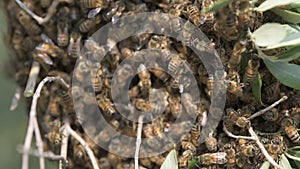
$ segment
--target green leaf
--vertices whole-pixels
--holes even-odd
[[[285,169],[292,169],[292,168],[288,160],[284,154],[281,155],[281,160],[279,161],[279,165],[283,167]]]
[[[296,23],[294,24],[300,23],[300,14],[296,12],[293,12],[289,10],[284,10],[277,8],[275,8],[271,10],[273,11],[273,12],[281,17],[286,21],[292,23]]]
[[[198,160],[195,158],[191,160],[189,160],[188,165],[188,169],[192,169],[197,168],[197,166]]]
[[[297,89],[300,89],[300,66],[298,65],[281,62],[272,62],[267,59],[263,58],[263,60],[269,71],[283,84],[289,87]]]
[[[285,28],[289,25],[283,25],[276,23],[268,23],[261,26],[261,27],[256,30],[251,34],[251,38],[257,46],[265,47],[278,44],[280,42],[285,38],[288,36],[287,28]]]
[[[300,151],[295,151],[290,149],[299,149],[300,147],[298,146],[295,147],[289,148],[288,152],[285,153],[286,156],[294,161],[294,163],[299,169],[300,167],[300,163],[299,159],[300,155]]]
[[[251,84],[252,92],[256,101],[262,105],[263,105],[261,98],[261,93],[262,81],[261,77],[259,73],[257,73],[257,75],[255,79],[249,84]]]
[[[270,162],[269,161],[265,161],[260,168],[261,169],[269,169],[270,165]]]
[[[273,56],[266,56],[265,58],[269,59],[270,61],[277,62],[288,62],[296,59],[300,57],[300,46],[295,46],[297,47],[290,48]]]
[[[176,149],[175,151],[174,149],[170,151],[165,160],[160,169],[178,169],[178,165],[177,156]]]
[[[292,34],[286,37],[279,42],[276,43],[278,44],[268,45],[267,49],[272,49],[280,47],[288,46],[292,46],[299,45],[300,43],[300,32],[299,32]]]
[[[263,12],[278,6],[289,5],[287,4],[296,3],[300,1],[298,0],[268,0],[264,1],[262,4],[261,3],[259,7],[255,8],[255,10],[260,11],[262,11]]]
[[[296,146],[289,148],[289,150],[287,151],[294,150],[300,150],[300,146]],[[300,154],[300,151],[299,152]]]
[[[226,6],[232,2],[234,0],[219,0],[215,2],[211,5],[210,6],[203,9],[202,9],[201,13],[205,13],[209,12],[216,11]]]

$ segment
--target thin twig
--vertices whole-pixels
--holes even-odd
[[[244,139],[251,140],[255,140],[255,138],[253,137],[245,136],[241,136],[235,135],[229,131],[228,130],[225,125],[223,125],[223,129],[226,134],[230,137],[238,139]]]
[[[65,160],[62,156],[54,154],[53,152],[49,151],[45,152],[42,154],[39,153],[38,150],[34,149],[29,149],[31,150],[27,151],[29,154],[29,155],[37,157],[41,157],[41,156],[48,159],[53,160]],[[18,146],[17,149],[18,152],[23,153],[24,153],[24,149],[23,146]]]
[[[41,25],[49,21],[54,14],[55,14],[57,9],[55,8],[60,4],[58,3],[65,2],[70,3],[74,0],[54,0],[51,4],[47,11],[47,15],[43,18],[37,15],[33,12],[20,0],[15,0],[18,5],[34,19]]]
[[[26,86],[24,92],[24,96],[27,97],[31,97],[33,94],[37,79],[38,75],[40,71],[40,65],[37,61],[33,61],[31,69],[29,75]]]
[[[259,147],[261,151],[267,160],[275,167],[280,168],[278,169],[283,169],[279,164],[274,161],[274,160],[269,154],[262,143],[260,141],[257,135],[254,131],[252,127],[251,126],[248,130],[251,136],[255,139],[256,143]]]
[[[99,167],[97,163],[96,159],[93,152],[90,147],[86,144],[85,140],[79,135],[71,128],[69,123],[66,123],[65,126],[64,130],[67,130],[64,132],[66,132],[76,139],[83,147],[85,150],[91,161],[93,168],[94,169],[99,169]],[[68,122],[67,120],[66,122]]]
[[[65,119],[65,125],[61,128],[63,129],[62,134],[62,140],[61,145],[60,156],[61,156],[66,160],[67,160],[67,152],[68,144],[69,134],[65,128],[66,125],[70,126],[68,118],[66,121]],[[61,161],[59,163],[59,169],[64,169],[66,164],[66,161],[65,162]]]
[[[275,102],[271,105],[262,110],[259,111],[250,116],[249,119],[252,119],[257,117],[260,116],[266,112],[270,110],[279,104],[283,101],[287,99],[288,97],[287,96],[283,96],[281,99]]]
[[[29,165],[29,153],[31,145],[33,134],[34,131],[35,133],[37,147],[39,154],[44,154],[43,151],[43,143],[38,124],[37,117],[37,113],[36,108],[38,99],[40,96],[41,91],[45,83],[54,81],[59,80],[59,81],[63,80],[62,78],[58,77],[45,77],[39,84],[33,96],[32,101],[31,107],[29,115],[29,122],[25,139],[22,160],[22,169],[28,169]],[[40,169],[45,169],[45,161],[43,156],[39,156]]]
[[[21,97],[21,87],[18,86],[16,89],[15,93],[10,106],[10,111],[11,111],[15,110],[18,106],[19,101]]]
[[[138,161],[139,159],[139,154],[141,142],[142,141],[141,138],[142,133],[143,121],[144,116],[140,116],[138,120],[137,136],[136,145],[135,155],[134,157],[135,165],[135,169],[139,169],[139,165]]]

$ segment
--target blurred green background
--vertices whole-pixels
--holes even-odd
[[[8,77],[7,69],[8,65],[8,59],[9,57],[6,50],[4,41],[4,37],[7,31],[6,22],[4,15],[3,9],[1,7],[0,16],[0,51],[0,111],[1,115],[0,122],[0,167],[2,169],[6,168],[7,169],[20,168],[21,164],[21,155],[16,150],[17,145],[22,144],[25,135],[26,129],[27,119],[24,107],[24,100],[22,100],[18,107],[15,111],[9,111],[10,103],[14,95],[16,87],[15,83],[13,81],[13,77]]]

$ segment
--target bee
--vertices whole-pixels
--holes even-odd
[[[217,139],[211,135],[213,135],[213,133],[211,133],[208,135],[210,136],[205,139],[205,144],[208,150],[212,152],[216,151],[217,149]]]
[[[35,50],[39,51],[40,52],[44,53],[54,58],[57,57],[61,56],[63,54],[63,50],[59,47],[55,45],[49,43],[43,42],[45,43],[42,43],[35,48]]]
[[[241,40],[237,42],[236,42],[233,48],[233,50],[230,58],[228,62],[228,65],[229,69],[236,69],[238,65],[239,65],[241,61],[242,53],[244,53],[246,50],[246,41]]]
[[[28,34],[32,35],[36,35],[40,34],[42,30],[41,29],[30,17],[24,10],[20,10],[17,14],[16,18],[17,18],[19,22],[25,29]]]
[[[226,157],[228,161],[226,165],[229,166],[235,166],[236,162],[236,152],[233,145],[229,143],[226,143],[223,147],[225,154],[226,152]]]
[[[50,5],[52,1],[53,0],[41,0],[40,3],[41,7],[44,8],[48,8]]]
[[[99,76],[98,72],[96,76],[92,78],[92,82],[94,89],[95,93],[98,93],[102,91],[102,86],[103,88],[102,84],[103,85],[101,81],[101,73]]]
[[[206,153],[201,155],[197,157],[200,164],[207,165],[215,164],[219,164],[221,165],[227,163],[226,154],[225,152],[218,152],[214,153]]]
[[[168,78],[169,80],[169,75],[164,71],[163,70],[163,69],[159,67],[157,63],[155,63],[154,68],[151,68],[150,70],[154,75],[156,77],[162,81],[163,81],[163,83],[167,82]]]
[[[58,46],[60,46],[64,47],[68,45],[69,40],[68,25],[62,22],[59,22],[57,25],[57,31],[58,29],[57,36],[57,42]]]
[[[238,126],[239,127],[243,128],[251,126],[250,125],[250,120],[243,116],[239,116],[239,113],[233,109],[231,108],[227,108],[229,109],[226,109],[227,116],[228,116],[230,120],[234,122],[234,124]]]
[[[73,159],[77,162],[79,162],[84,163],[87,158],[87,155],[83,146],[80,144],[75,139],[72,140],[73,142],[72,141],[73,145]]]
[[[148,43],[148,48],[153,49],[159,49],[161,47],[161,43],[160,45],[162,38],[162,37],[157,35],[153,35],[153,37],[152,35]]]
[[[258,154],[260,150],[258,149],[260,148],[258,148],[252,144],[248,144],[250,145],[245,145],[241,146],[241,150],[242,154],[248,157],[253,157]]]
[[[88,19],[83,20],[79,25],[79,28],[80,32],[85,33],[87,33],[98,24],[101,22],[101,18],[100,16],[96,16],[96,17]]]
[[[197,6],[195,5],[188,5],[187,7],[187,11],[188,17],[196,26],[200,26],[203,22],[202,20],[201,22],[201,17],[200,12]]]
[[[80,55],[81,45],[81,38],[82,38],[80,33],[74,32],[72,32],[70,36],[69,44],[68,47],[67,51],[69,56],[71,56],[75,58],[79,56]]]
[[[206,92],[209,97],[213,96],[212,95],[212,90],[214,86],[214,79],[213,75],[209,75],[207,81],[206,86],[207,84]]]
[[[247,157],[243,156],[241,152],[237,152],[236,155],[236,160],[235,158],[236,164],[239,168],[243,168],[246,164],[247,160]]]
[[[181,141],[181,145],[184,150],[190,150],[195,153],[196,152],[196,148],[194,144],[190,141],[190,136],[188,135],[185,136],[184,135]]]
[[[240,97],[244,96],[243,95],[243,91],[242,87],[243,85],[237,83],[239,82],[231,81],[227,81],[227,88],[228,92]]]
[[[215,20],[214,13],[215,12],[210,12],[206,13],[203,17],[203,15],[201,15],[201,24],[202,24],[206,21],[208,21],[210,23],[214,21]],[[203,9],[207,7],[208,7],[214,3],[213,0],[203,0],[202,3],[202,7],[201,5],[202,9]]]
[[[52,116],[55,117],[59,117],[61,114],[62,113],[59,105],[60,100],[59,97],[54,97],[53,95],[50,99],[46,112]]]
[[[100,96],[100,98],[98,94],[97,96],[97,100],[99,107],[103,110],[106,115],[110,116],[116,113],[116,112],[115,108],[114,108],[112,103],[111,103],[110,99],[104,96]]]
[[[177,55],[176,55],[172,57],[171,58],[168,64],[168,70],[170,71],[171,75],[177,75],[178,69],[182,63],[184,61]]]
[[[170,110],[173,117],[177,117],[182,111],[182,105],[180,103],[180,98],[178,97],[172,96],[171,95],[168,99]]]
[[[160,147],[161,144],[159,140],[154,137],[154,133],[152,124],[146,124],[143,128],[143,132],[145,137],[147,138],[146,141],[147,145],[152,148],[153,148],[157,149],[155,148]]]
[[[193,125],[190,132],[191,134],[191,141],[195,146],[199,146],[199,144],[200,144],[198,140],[199,140],[200,132],[200,126],[199,128],[198,124],[194,125]]]
[[[124,64],[116,73],[117,77],[116,75],[117,79],[116,80],[118,84],[122,84],[121,85],[126,83],[129,77],[133,74],[133,70],[131,65],[127,64]]]
[[[269,121],[276,121],[279,117],[279,113],[277,108],[272,108],[272,109],[266,112],[262,115],[263,119]]]
[[[109,162],[112,167],[114,167],[119,163],[121,162],[121,158],[118,156],[112,153],[108,152],[107,157]]]
[[[26,36],[22,42],[22,48],[23,50],[28,52],[33,50],[38,44],[38,41],[29,36],[27,38]]]
[[[244,82],[245,84],[249,84],[252,80],[253,81],[256,76],[258,72],[258,69],[260,65],[259,63],[259,59],[257,58],[253,58],[255,59],[250,59],[248,62],[248,67],[247,65],[246,71],[244,77]]]
[[[60,120],[58,119],[56,119],[50,123],[50,131],[47,135],[47,139],[48,139],[50,143],[56,146],[60,145],[61,144],[62,136],[59,130],[60,130],[61,124]]]
[[[279,96],[280,87],[280,83],[277,81],[275,81],[275,82],[266,87],[263,91],[265,91],[262,93],[263,101],[264,99],[267,103],[271,103],[277,100]]]
[[[110,11],[107,12],[102,15],[102,17],[104,20],[104,21],[108,22],[112,21],[113,24],[115,24],[121,15],[122,13],[125,9],[125,7],[126,7],[124,2],[122,1],[116,1],[114,7],[111,8]]]
[[[192,159],[194,155],[194,153],[190,150],[185,150],[179,158],[179,167],[182,168],[187,167],[188,165],[188,161]]]
[[[110,169],[111,167],[111,165],[108,158],[107,157],[103,157],[99,159],[99,166],[103,169]]]
[[[130,58],[134,55],[134,51],[128,48],[125,47],[121,49],[122,60],[123,59]]]
[[[144,64],[140,64],[140,66],[138,68],[138,75],[140,79],[140,81],[138,85],[139,87],[140,85],[141,91],[142,93],[147,94],[149,93],[149,89],[151,88],[151,83],[150,74],[147,70]]]
[[[101,10],[107,8],[109,5],[109,1],[107,0],[80,0],[80,3],[83,8],[87,8],[89,9],[93,8],[93,9],[89,11],[88,16],[88,18],[92,18],[96,16]]]
[[[130,99],[131,99],[135,98],[139,95],[140,91],[138,86],[136,86],[132,87],[128,92],[128,95]]]
[[[267,151],[271,154],[280,154],[282,153],[284,148],[283,141],[283,137],[279,135],[275,135],[277,136],[273,136],[275,137],[271,139],[270,143],[266,145],[266,147]]]
[[[295,143],[300,143],[300,136],[298,132],[297,128],[292,125],[288,126],[287,126],[284,128],[285,132],[290,139]]]
[[[134,99],[133,102],[134,104],[137,109],[142,111],[149,112],[151,111],[151,103],[148,101],[143,100],[145,99]]]

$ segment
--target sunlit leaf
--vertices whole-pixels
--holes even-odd
[[[260,168],[261,169],[269,169],[270,165],[270,162],[269,161],[265,161]]]
[[[175,151],[174,149],[170,151],[165,160],[160,169],[178,169],[178,165],[177,156],[176,149]]]
[[[283,62],[272,62],[267,59],[263,58],[264,62],[268,69],[272,74],[274,76],[283,84],[289,87],[297,89],[300,89],[300,67],[299,65],[291,64]]]
[[[257,75],[255,79],[251,82],[251,86],[253,95],[256,101],[262,105],[263,105],[261,98],[261,93],[262,81],[261,77],[259,73],[257,73]]]
[[[284,154],[281,155],[281,160],[279,161],[279,165],[283,167],[285,169],[292,169],[292,168],[288,160]]]
[[[257,46],[259,46],[264,47],[278,44],[280,42],[288,36],[288,32],[286,30],[287,25],[283,25],[276,23],[268,23],[261,26],[261,27],[256,30],[251,34],[251,38]]]
[[[205,13],[209,12],[216,11],[226,6],[232,2],[234,0],[219,0],[215,2],[211,5],[210,6],[203,9],[202,9],[201,13]]]
[[[274,8],[273,10],[272,8],[272,11],[281,17],[286,21],[292,23],[296,23],[294,24],[300,23],[300,15],[299,13],[288,10],[283,10],[278,8]]]
[[[300,160],[299,162],[300,155],[300,151],[294,151],[300,148],[300,146],[294,146],[296,147],[289,148],[287,153],[285,153],[288,158],[292,159],[295,165],[299,168],[300,168]]]
[[[276,43],[278,44],[268,45],[268,47],[266,48],[270,49],[279,48],[277,47],[292,46],[299,45],[300,43],[300,32],[296,33],[295,33],[288,36],[283,39],[279,42]]]
[[[300,46],[295,46],[297,47],[290,48],[273,56],[268,56],[264,58],[266,58],[270,60],[270,61],[277,62],[286,62],[294,60],[299,58],[300,56]]]
[[[291,150],[300,150],[300,146],[296,146],[289,148],[289,152]],[[300,151],[299,152],[300,154]]]
[[[264,1],[262,4],[261,3],[259,7],[255,8],[255,10],[260,11],[266,11],[275,7],[280,6],[287,5],[292,3],[296,3],[300,1],[298,0],[268,0]]]

